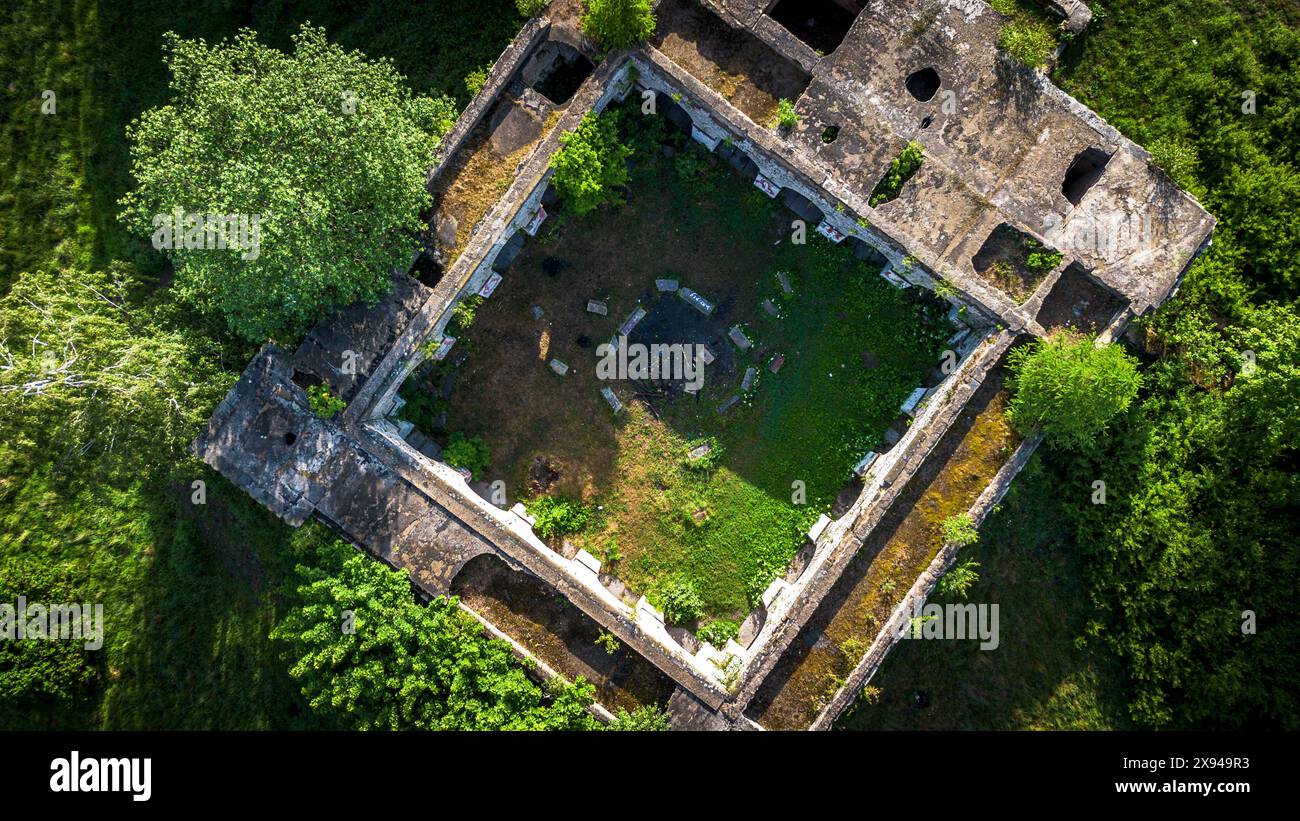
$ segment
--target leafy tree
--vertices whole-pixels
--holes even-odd
[[[463,433],[458,431],[451,434],[447,447],[443,450],[442,457],[444,462],[453,467],[468,469],[474,477],[480,477],[486,470],[490,462],[488,444],[479,436],[466,437]]]
[[[298,602],[273,632],[273,638],[284,642],[292,664],[290,671],[312,709],[348,729],[442,729],[465,730],[594,729],[598,724],[586,710],[595,689],[580,678],[572,684],[553,684],[545,691],[528,679],[505,642],[485,637],[479,624],[454,605],[454,600],[439,598],[426,605],[415,600],[407,576],[338,542],[321,551],[317,566],[299,565]]]
[[[714,620],[701,628],[695,633],[698,638],[720,648],[726,645],[727,641],[736,638],[740,628],[734,621],[724,620]]]
[[[627,160],[632,150],[620,140],[614,116],[588,113],[583,119],[576,130],[561,136],[562,148],[553,156],[551,164],[554,169],[553,182],[577,214],[587,213],[606,203],[619,204],[621,199],[616,189],[628,182]]]
[[[654,33],[656,22],[649,0],[584,0],[586,11],[581,20],[582,30],[602,48],[608,50],[629,48],[647,41]]]
[[[1136,396],[1141,383],[1135,361],[1116,345],[1096,347],[1091,339],[1061,332],[1048,339],[1014,349],[1008,358],[1014,392],[1007,414],[1017,428],[1026,435],[1041,428],[1053,444],[1068,448],[1084,446],[1104,431],[1110,419],[1127,408]]]
[[[153,240],[175,264],[177,292],[203,309],[220,312],[234,332],[248,340],[293,339],[336,305],[378,298],[388,287],[390,270],[406,264],[416,246],[409,232],[420,228],[419,211],[430,203],[424,176],[438,139],[455,119],[451,101],[413,96],[388,61],[373,62],[326,42],[323,30],[305,26],[294,37],[291,55],[258,44],[254,31],[244,29],[232,40],[213,45],[166,35],[172,94],[171,103],[145,112],[128,129],[136,187],[123,198],[123,219],[132,230]],[[242,243],[225,229],[193,225],[192,214],[233,215],[243,221]]]

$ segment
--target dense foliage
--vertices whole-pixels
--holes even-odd
[[[416,600],[406,574],[391,569],[337,541],[322,548],[316,562],[298,567],[300,605],[292,609],[271,635],[286,644],[292,664],[290,671],[313,710],[347,729],[431,729],[486,730],[594,729],[598,724],[586,709],[593,697],[594,687],[582,681],[554,684],[545,692],[525,675],[505,642],[486,638],[479,623],[441,597],[426,605]]]
[[[654,33],[656,22],[649,0],[584,0],[586,10],[581,21],[583,31],[600,47],[607,50],[629,48],[647,41]]]
[[[430,202],[424,179],[437,141],[455,119],[454,104],[412,94],[389,62],[371,61],[328,42],[322,29],[305,27],[295,37],[292,55],[259,44],[254,31],[244,29],[234,40],[214,45],[169,34],[166,42],[173,97],[169,104],[146,112],[128,129],[137,186],[123,200],[126,223],[171,259],[176,268],[176,292],[199,307],[223,315],[234,332],[250,340],[293,339],[334,306],[375,299],[388,287],[390,270],[408,263],[415,246],[409,233],[420,228],[419,211]],[[240,233],[195,222],[195,215],[232,217]]]
[[[1143,324],[1144,386],[1138,401],[1111,423],[1108,434],[1073,455],[1051,454],[1064,486],[1074,486],[1068,507],[1086,556],[1085,577],[1099,611],[1089,631],[1120,657],[1130,681],[1129,711],[1139,726],[1300,726],[1296,653],[1300,615],[1295,579],[1300,550],[1296,448],[1300,403],[1300,323],[1295,312],[1300,278],[1300,39],[1300,9],[1280,2],[1235,3],[1222,0],[1111,0],[1091,5],[1098,14],[1088,33],[1070,49],[1057,80],[1142,145],[1206,205],[1219,221],[1213,245],[1191,268],[1178,296]],[[1105,481],[1106,504],[1092,504],[1092,482]]]
[[[1110,420],[1129,406],[1137,394],[1141,382],[1136,361],[1115,345],[1096,346],[1091,338],[1060,332],[1049,338],[1016,348],[1008,356],[1013,394],[1008,413],[1013,423],[1025,436],[1040,430],[1053,442],[1065,447],[1083,447],[1101,435]]]

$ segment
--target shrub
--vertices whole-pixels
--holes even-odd
[[[490,64],[472,70],[466,77],[464,81],[466,89],[471,97],[477,95],[486,83],[492,67]]]
[[[547,4],[548,0],[516,0],[516,7],[519,13],[523,16],[529,18],[537,16],[543,11]]]
[[[346,403],[342,398],[335,395],[327,384],[322,383],[317,385],[310,386],[307,390],[310,409],[321,419],[330,419],[346,407]]]
[[[1008,358],[1013,396],[1008,411],[1009,420],[1025,435],[1041,429],[1056,446],[1074,449],[1082,448],[1105,430],[1110,419],[1127,408],[1137,395],[1141,382],[1135,361],[1116,345],[1096,347],[1090,338],[1062,333],[1013,350]]]
[[[950,517],[943,522],[942,531],[946,543],[950,543],[959,548],[968,546],[978,541],[978,532],[969,514],[961,513]]]
[[[610,632],[605,630],[600,630],[595,642],[599,646],[605,651],[607,655],[613,655],[620,649],[621,645],[616,636]]]
[[[585,0],[586,11],[581,20],[582,31],[605,50],[629,48],[647,41],[654,32],[656,22],[649,0]]]
[[[949,569],[939,581],[936,589],[943,596],[966,598],[970,589],[980,578],[975,568],[980,567],[979,563],[972,560],[968,560]]]
[[[474,294],[460,301],[453,307],[451,320],[448,324],[447,333],[452,336],[459,336],[472,325],[478,308],[485,301],[479,294]]]
[[[922,165],[924,157],[923,146],[914,140],[909,142],[892,162],[886,174],[873,190],[869,203],[873,207],[896,198],[904,185]]]
[[[729,640],[736,638],[739,631],[739,625],[732,621],[726,620],[715,620],[696,631],[697,638],[719,648],[724,647]]]
[[[666,620],[669,624],[680,625],[688,623],[698,618],[703,612],[703,602],[694,583],[681,579],[673,579],[664,584],[659,594],[660,604]]]
[[[778,101],[776,120],[777,124],[783,128],[793,128],[799,121],[799,116],[795,110],[793,102],[788,99],[783,98]]]
[[[1038,68],[1045,65],[1055,46],[1055,42],[1052,31],[1044,25],[1035,21],[1012,20],[1003,27],[999,36],[999,46],[1019,62],[1031,68]]]
[[[1058,266],[1063,258],[1061,252],[1050,250],[1040,250],[1029,253],[1026,259],[1026,267],[1032,272],[1038,274],[1045,274]]]
[[[668,716],[662,709],[655,705],[647,705],[636,708],[631,714],[623,708],[619,708],[614,721],[607,725],[607,729],[613,731],[665,731],[670,729]]]
[[[486,470],[489,463],[489,450],[485,441],[480,436],[466,437],[461,431],[451,434],[448,444],[442,454],[443,461],[450,466],[469,470],[474,477],[478,478]]]
[[[578,501],[560,496],[541,496],[526,504],[527,512],[536,519],[532,529],[544,540],[580,531],[586,527],[590,519],[590,512]]]
[[[629,177],[626,162],[632,150],[619,139],[615,119],[612,115],[596,115],[588,113],[575,131],[561,135],[562,148],[552,158],[551,165],[554,170],[553,183],[577,214],[588,213],[603,204],[622,202],[615,188],[625,184]]]

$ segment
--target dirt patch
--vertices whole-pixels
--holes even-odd
[[[1036,319],[1047,330],[1065,327],[1089,334],[1096,334],[1107,326],[1111,320],[1125,304],[1125,300],[1113,291],[1095,280],[1076,262],[1067,267],[1044,300]]]
[[[526,573],[512,570],[495,556],[485,555],[469,561],[453,581],[451,592],[553,668],[571,680],[581,676],[596,686],[598,702],[611,709],[623,708],[631,711],[642,705],[655,704],[663,706],[675,688],[675,683],[637,652],[622,644],[611,654],[596,641],[603,631],[599,625],[549,585]]]
[[[710,11],[686,0],[665,0],[658,8],[658,26],[654,46],[701,81],[716,91],[757,124],[766,126],[774,119],[779,99],[797,100],[812,79],[798,67],[747,32],[731,28]]]
[[[932,561],[942,544],[942,523],[951,516],[967,511],[1020,441],[1004,415],[1006,395],[1001,389],[1003,374],[1000,369],[989,376],[933,452],[865,541],[862,548],[762,685],[746,713],[768,729],[805,729],[866,651],[880,629],[922,570]]]
[[[972,266],[979,276],[1005,292],[1017,302],[1024,302],[1060,261],[1061,254],[1044,246],[1025,233],[1004,222],[992,231],[972,260]]]

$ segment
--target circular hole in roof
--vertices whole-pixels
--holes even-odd
[[[926,67],[909,75],[904,83],[910,94],[919,101],[926,102],[933,98],[941,83],[939,75],[933,67]]]
[[[284,440],[285,444],[290,446],[294,445],[297,439],[296,433],[292,432],[286,432],[284,435]]]
[[[822,133],[821,138],[824,143],[831,143],[835,141],[838,136],[840,128],[838,125],[829,125]]]

